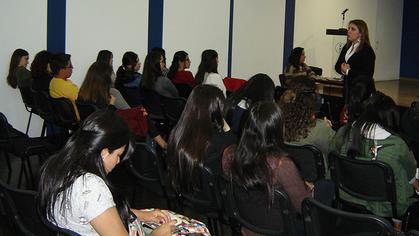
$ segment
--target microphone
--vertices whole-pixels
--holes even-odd
[[[345,9],[341,14],[344,15],[348,10],[349,9]]]

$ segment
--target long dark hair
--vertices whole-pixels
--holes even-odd
[[[351,132],[346,132],[345,136],[351,134],[351,141],[348,150],[348,156],[353,157],[366,154],[362,152],[364,149],[364,145],[361,138],[367,136],[374,131],[373,126],[378,125],[389,132],[395,134],[399,133],[399,128],[400,118],[399,114],[398,109],[394,101],[388,96],[381,92],[377,91],[370,97],[364,101],[362,109],[362,113],[354,122],[347,124],[347,129],[351,129]]]
[[[262,101],[274,101],[275,86],[271,78],[267,75],[262,73],[258,73],[250,78],[245,85],[244,85],[238,90],[230,95],[227,101],[229,107],[233,107],[237,105],[241,100],[245,99],[249,108],[253,106],[253,104]]]
[[[105,106],[109,104],[110,96],[110,90],[112,81],[111,77],[112,69],[109,63],[99,62],[94,62],[89,68],[86,75],[84,80],[79,90],[78,99],[87,102],[93,103],[100,106]]]
[[[176,190],[191,191],[199,189],[199,168],[203,166],[205,152],[210,144],[210,140],[215,132],[222,132],[224,123],[223,112],[225,99],[221,90],[215,86],[209,85],[200,85],[194,88],[188,99],[183,112],[177,124],[172,131],[169,139],[168,152],[170,159],[170,172],[172,179],[172,184]]]
[[[110,64],[110,59],[113,58],[113,55],[111,51],[107,50],[102,50],[98,53],[96,61],[98,62],[102,62],[108,64]]]
[[[169,79],[173,79],[175,75],[179,68],[179,63],[185,61],[188,55],[185,51],[178,51],[174,54],[173,59],[171,65],[169,69],[169,71],[167,75]]]
[[[287,156],[284,150],[283,129],[283,119],[281,109],[273,102],[260,102],[251,108],[249,118],[245,124],[239,144],[233,157],[231,163],[231,175],[234,181],[245,188],[252,188],[267,189],[270,201],[271,203],[273,199],[273,173],[267,159],[269,157],[274,157]]]
[[[356,120],[361,114],[362,112],[362,103],[372,95],[372,94],[376,92],[376,90],[374,82],[372,78],[368,76],[367,76],[362,75],[355,78],[353,83],[354,85],[349,96],[348,107],[348,122],[352,122]]]
[[[122,59],[122,67],[129,71],[128,67],[130,65],[131,65],[131,69],[130,71],[133,71],[134,69],[134,68],[138,62],[138,58],[139,58],[137,54],[131,51],[127,51],[129,52],[125,52]]]
[[[203,51],[201,57],[201,61],[199,65],[198,70],[195,76],[195,78],[197,82],[197,84],[202,84],[202,83],[204,79],[205,73],[218,73],[218,62],[217,64],[218,53],[214,50],[210,49],[206,49],[208,50]]]
[[[114,112],[106,110],[102,110],[93,113],[83,122],[80,127],[69,139],[63,148],[57,153],[49,158],[42,167],[38,192],[38,199],[41,212],[54,222],[54,210],[55,204],[59,204],[64,211],[68,209],[66,204],[70,197],[72,185],[77,178],[87,173],[91,173],[103,179],[111,192],[121,219],[125,226],[128,227],[129,212],[129,208],[128,204],[114,189],[107,180],[106,173],[101,155],[101,151],[106,148],[111,152],[126,145],[124,153],[121,156],[121,161],[125,160],[130,156],[133,151],[134,143],[130,130],[126,122]],[[57,202],[60,198],[62,202]]]
[[[31,74],[33,79],[35,80],[39,79],[40,80],[49,80],[53,77],[52,76],[48,71],[48,64],[53,54],[45,50],[42,50],[36,54],[31,64]]]
[[[13,88],[17,88],[17,79],[15,74],[20,62],[22,57],[27,56],[29,55],[27,51],[23,49],[19,48],[14,51],[11,57],[9,68],[9,71],[7,77],[7,81],[10,87],[11,86]]]
[[[288,63],[287,68],[291,67],[289,66],[291,65],[295,67],[295,68],[299,68],[301,65],[300,59],[303,51],[304,51],[304,48],[300,47],[293,48],[288,58]]]
[[[156,81],[159,76],[162,76],[162,71],[160,65],[160,61],[162,56],[163,57],[159,51],[151,51],[146,57],[144,62],[143,73],[143,77],[141,81],[141,85],[146,88],[151,89],[153,89],[154,85]]]

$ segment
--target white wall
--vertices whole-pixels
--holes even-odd
[[[80,86],[83,80],[89,66],[96,60],[97,54],[100,50],[105,49],[112,51],[114,55],[114,68],[115,72],[122,63],[122,55],[127,51],[133,51],[138,54],[141,62],[143,62],[145,58],[147,50],[148,34],[148,0],[126,0],[122,1],[106,0],[72,0],[67,2],[66,31],[66,53],[71,54],[74,68],[72,78],[73,81]]]
[[[6,81],[11,55],[16,48],[23,48],[29,52],[31,62],[36,52],[46,49],[47,9],[47,1],[43,0],[2,0],[0,3],[0,21],[1,37],[0,41],[1,45],[0,50],[0,74],[2,79],[0,83],[0,111],[5,114],[11,124],[18,129],[25,132],[29,114],[24,107],[19,91],[9,87]],[[38,116],[33,115],[29,134],[32,136],[39,136],[41,132],[42,122]]]
[[[336,42],[346,42],[346,36],[336,36],[326,35],[326,29],[331,28],[336,29],[342,27],[342,17],[341,12],[348,7],[349,11],[346,14],[345,21],[343,27],[346,28],[349,20],[359,18],[364,20],[368,25],[370,32],[370,38],[371,42],[375,42],[375,30],[377,15],[377,4],[378,0],[372,0],[368,1],[358,0],[347,1],[343,0],[326,0],[320,1],[300,0],[296,2],[294,37],[294,47],[301,47],[305,48],[307,64],[317,66],[323,68],[323,76],[338,76],[334,70],[334,66],[338,52],[335,51]]]
[[[242,0],[235,1],[233,25],[232,76],[237,78],[248,79],[253,75],[260,72],[268,74],[276,84],[279,84],[278,80],[278,76],[282,71],[283,55],[284,35],[285,13],[285,0],[268,0],[258,1],[256,5],[254,0]]]
[[[377,16],[376,35],[376,39],[374,43],[376,56],[375,79],[378,80],[391,80],[398,79],[400,75],[401,47],[402,30],[403,20],[403,1],[395,0],[379,0],[377,7]]]
[[[206,49],[213,49],[218,52],[219,62],[218,71],[222,77],[227,75],[228,46],[229,12],[229,1],[223,0],[178,0],[174,1],[170,0],[165,0],[164,5],[163,38],[163,47],[166,51],[167,63],[169,67],[176,51],[183,50],[188,53],[192,63],[190,68],[194,75],[200,62],[201,52]]]

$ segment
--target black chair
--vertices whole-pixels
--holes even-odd
[[[78,122],[76,114],[76,112],[74,109],[73,103],[67,98],[62,97],[60,98],[51,98],[51,103],[54,114],[56,120],[56,124],[60,126],[69,130],[76,130],[78,127]]]
[[[10,126],[4,114],[0,112],[0,136],[5,138],[0,143],[0,149],[3,150],[7,159],[9,152],[15,156],[20,157],[21,161],[21,165],[18,183],[18,187],[22,186],[21,185],[22,175],[24,174],[27,182],[29,183],[29,176],[30,176],[33,188],[35,185],[35,181],[29,158],[35,155],[39,157],[51,154],[55,149],[55,147],[47,142],[44,138],[30,138],[24,135],[23,137],[14,135],[13,134],[10,129]],[[9,172],[8,180],[10,180],[10,174]]]
[[[310,68],[316,75],[321,76],[323,71],[322,68],[317,67],[313,66],[309,66]]]
[[[100,109],[95,105],[91,103],[85,102],[80,100],[76,100],[77,109],[78,109],[80,117],[80,121],[82,121],[88,117],[89,115],[98,110]]]
[[[31,121],[32,115],[33,113],[38,114],[37,110],[36,109],[33,95],[32,91],[30,87],[19,87],[19,90],[24,104],[26,109],[29,113],[29,117],[26,130],[26,134],[28,134],[29,129]]]
[[[169,208],[173,209],[174,205],[173,204],[176,198],[173,192],[169,187],[167,169],[166,171],[165,165],[161,157],[162,156],[157,156],[155,152],[145,143],[137,142],[135,148],[135,152],[127,162],[129,169],[136,179],[136,182],[141,186],[152,192],[165,199]],[[136,195],[136,191],[134,189],[134,200]]]
[[[315,182],[317,180],[325,178],[325,165],[322,152],[319,149],[312,145],[298,145],[286,144],[285,149],[293,158],[300,170],[302,176],[304,180],[311,182]]]
[[[305,229],[305,235],[310,236],[322,236],[326,235],[331,236],[350,235],[365,236],[369,235],[373,236],[395,236],[396,234],[391,224],[385,219],[374,215],[366,214],[362,214],[347,212],[326,206],[311,198],[306,198],[302,204],[302,211]]]
[[[186,99],[188,98],[193,89],[193,87],[192,87],[188,84],[176,84],[174,83],[175,86],[178,91],[180,97],[182,97]]]
[[[191,211],[196,214],[201,215],[206,217],[208,221],[208,228],[211,234],[216,236],[218,235],[222,235],[222,229],[221,224],[224,219],[223,213],[222,204],[221,192],[219,188],[219,176],[212,173],[210,169],[203,167],[199,173],[200,183],[200,189],[194,192],[190,192],[180,191],[180,200],[183,211]]]
[[[35,198],[36,192],[25,190],[21,190],[15,189],[0,182],[0,200],[5,210],[7,216],[17,235],[34,236],[38,236],[51,235],[49,230],[44,226],[39,217],[37,213],[36,207],[36,203]]]
[[[270,207],[268,205],[268,194],[265,188],[263,187],[251,189],[246,189],[238,185],[232,181],[229,181],[226,190],[227,199],[224,207],[230,212],[229,215],[242,226],[256,233],[265,235],[288,236],[296,235],[296,216],[290,200],[288,196],[284,191],[277,189],[274,190],[274,201]]]
[[[363,207],[358,205],[344,200],[339,197],[339,190],[343,191],[352,196],[366,201],[387,202],[391,203],[393,217],[398,218],[396,202],[397,204],[395,181],[392,168],[386,163],[377,160],[373,161],[367,160],[361,160],[344,157],[332,152],[329,155],[330,171],[331,169],[332,178],[337,188],[336,193],[338,201],[343,207],[348,206],[348,207],[361,212],[369,212]]]
[[[46,123],[53,124],[55,124],[57,121],[56,117],[55,117],[50,98],[50,96],[48,93],[44,91],[40,91],[32,90],[32,92],[36,109],[39,115],[44,121],[42,129],[41,136],[44,136],[45,134],[46,127]],[[50,126],[51,128],[54,126]],[[55,133],[54,130],[53,133]]]
[[[285,88],[287,87],[286,80],[286,76],[283,74],[279,74],[278,79],[279,77],[280,87]]]
[[[52,223],[42,214],[38,204],[36,208],[39,218],[44,225],[45,226],[52,232],[54,232],[54,235],[57,236],[81,236],[81,235],[77,233],[67,229],[59,227]]]
[[[180,117],[182,113],[186,103],[186,99],[182,97],[175,98],[171,98],[162,96],[160,96],[161,105],[164,113],[165,118],[169,121],[171,127],[172,127],[176,124]]]

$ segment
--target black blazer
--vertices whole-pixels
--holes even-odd
[[[367,76],[372,78],[374,73],[375,61],[375,54],[372,48],[365,42],[362,49],[352,55],[349,59],[347,63],[349,64],[351,69],[349,71],[347,78],[350,81],[358,76],[362,75]],[[341,64],[345,62],[345,56],[348,49],[350,48],[351,44],[345,45],[340,54],[335,66],[336,73],[342,74],[341,69]]]

